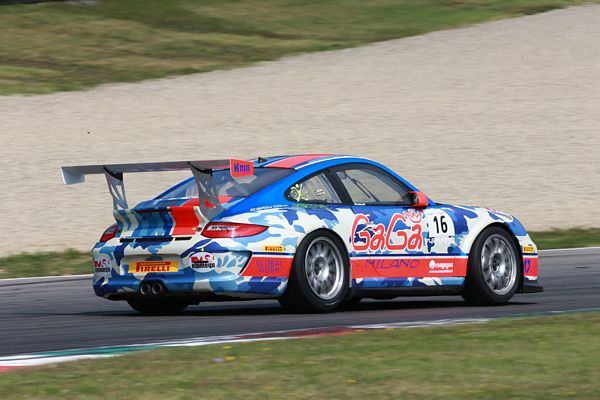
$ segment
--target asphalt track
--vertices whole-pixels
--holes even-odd
[[[494,317],[596,308],[600,308],[600,249],[547,252],[540,257],[540,281],[546,291],[542,293],[516,295],[508,305],[496,307],[469,307],[458,297],[407,297],[386,301],[367,301],[335,313],[294,315],[285,313],[276,301],[260,301],[207,303],[190,307],[179,316],[153,317],[141,316],[129,309],[127,303],[107,301],[93,295],[89,278],[30,283],[26,280],[0,281],[0,356],[65,349],[133,344],[172,339],[261,332],[292,329],[435,320],[450,318]]]

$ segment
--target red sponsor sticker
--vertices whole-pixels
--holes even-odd
[[[538,257],[536,256],[529,256],[525,255],[523,258],[523,266],[524,274],[526,277],[537,278],[538,274]]]
[[[242,276],[278,277],[287,278],[289,275],[293,260],[293,256],[267,257],[253,256],[250,260],[247,267],[243,270]]]
[[[420,211],[409,210],[402,213],[395,213],[391,218],[390,222],[386,225],[380,223],[371,228],[366,228],[370,221],[368,216],[359,213],[355,218],[352,229],[352,245],[355,251],[375,251],[379,250],[398,251],[402,251],[406,250],[413,251],[420,249],[423,245],[423,213]],[[401,223],[405,229],[396,229],[396,225]],[[361,230],[358,226],[362,226]]]
[[[416,258],[398,256],[400,257],[362,258],[356,258],[351,260],[353,279],[362,278],[398,278],[421,277],[462,277],[466,275],[467,264],[468,260],[466,257],[414,257]]]
[[[253,162],[250,162],[243,160],[230,159],[230,172],[231,176],[235,178],[247,176],[252,176],[254,173],[254,166]]]

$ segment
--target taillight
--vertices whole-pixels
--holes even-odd
[[[232,238],[253,236],[264,232],[268,227],[260,225],[225,222],[211,222],[206,226],[202,232],[202,235],[209,238]]]
[[[107,228],[102,235],[100,239],[100,242],[105,242],[109,240],[114,238],[118,233],[118,226],[119,225],[115,224]]]

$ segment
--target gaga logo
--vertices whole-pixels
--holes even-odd
[[[402,213],[394,213],[386,227],[384,224],[370,224],[369,217],[363,214],[358,214],[355,218],[352,229],[352,245],[355,251],[376,251],[380,250],[397,251],[402,251],[407,250],[414,251],[420,249],[423,245],[423,214],[419,211],[409,210]]]

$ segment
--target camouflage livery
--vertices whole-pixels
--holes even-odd
[[[304,155],[257,159],[252,162],[252,171],[262,168],[289,168],[293,172],[245,198],[221,199],[222,211],[209,221],[244,223],[266,226],[266,230],[253,236],[229,238],[207,238],[201,233],[208,220],[202,218],[199,197],[156,199],[143,202],[132,209],[116,209],[114,213],[119,233],[109,240],[98,242],[92,250],[94,265],[93,287],[97,295],[111,299],[122,299],[137,294],[143,281],[160,281],[170,293],[246,298],[279,297],[285,292],[296,249],[309,233],[322,229],[334,232],[345,245],[350,263],[350,285],[352,289],[383,288],[401,288],[421,286],[461,286],[465,280],[469,255],[475,239],[485,228],[495,224],[509,230],[518,243],[523,274],[521,288],[529,284],[537,285],[537,248],[519,221],[508,214],[486,208],[438,204],[430,199],[427,208],[415,208],[407,206],[385,207],[354,204],[313,204],[302,201],[302,188],[298,183],[324,169],[344,164],[367,164],[386,171],[413,191],[419,190],[384,166],[364,158],[329,155]]]

